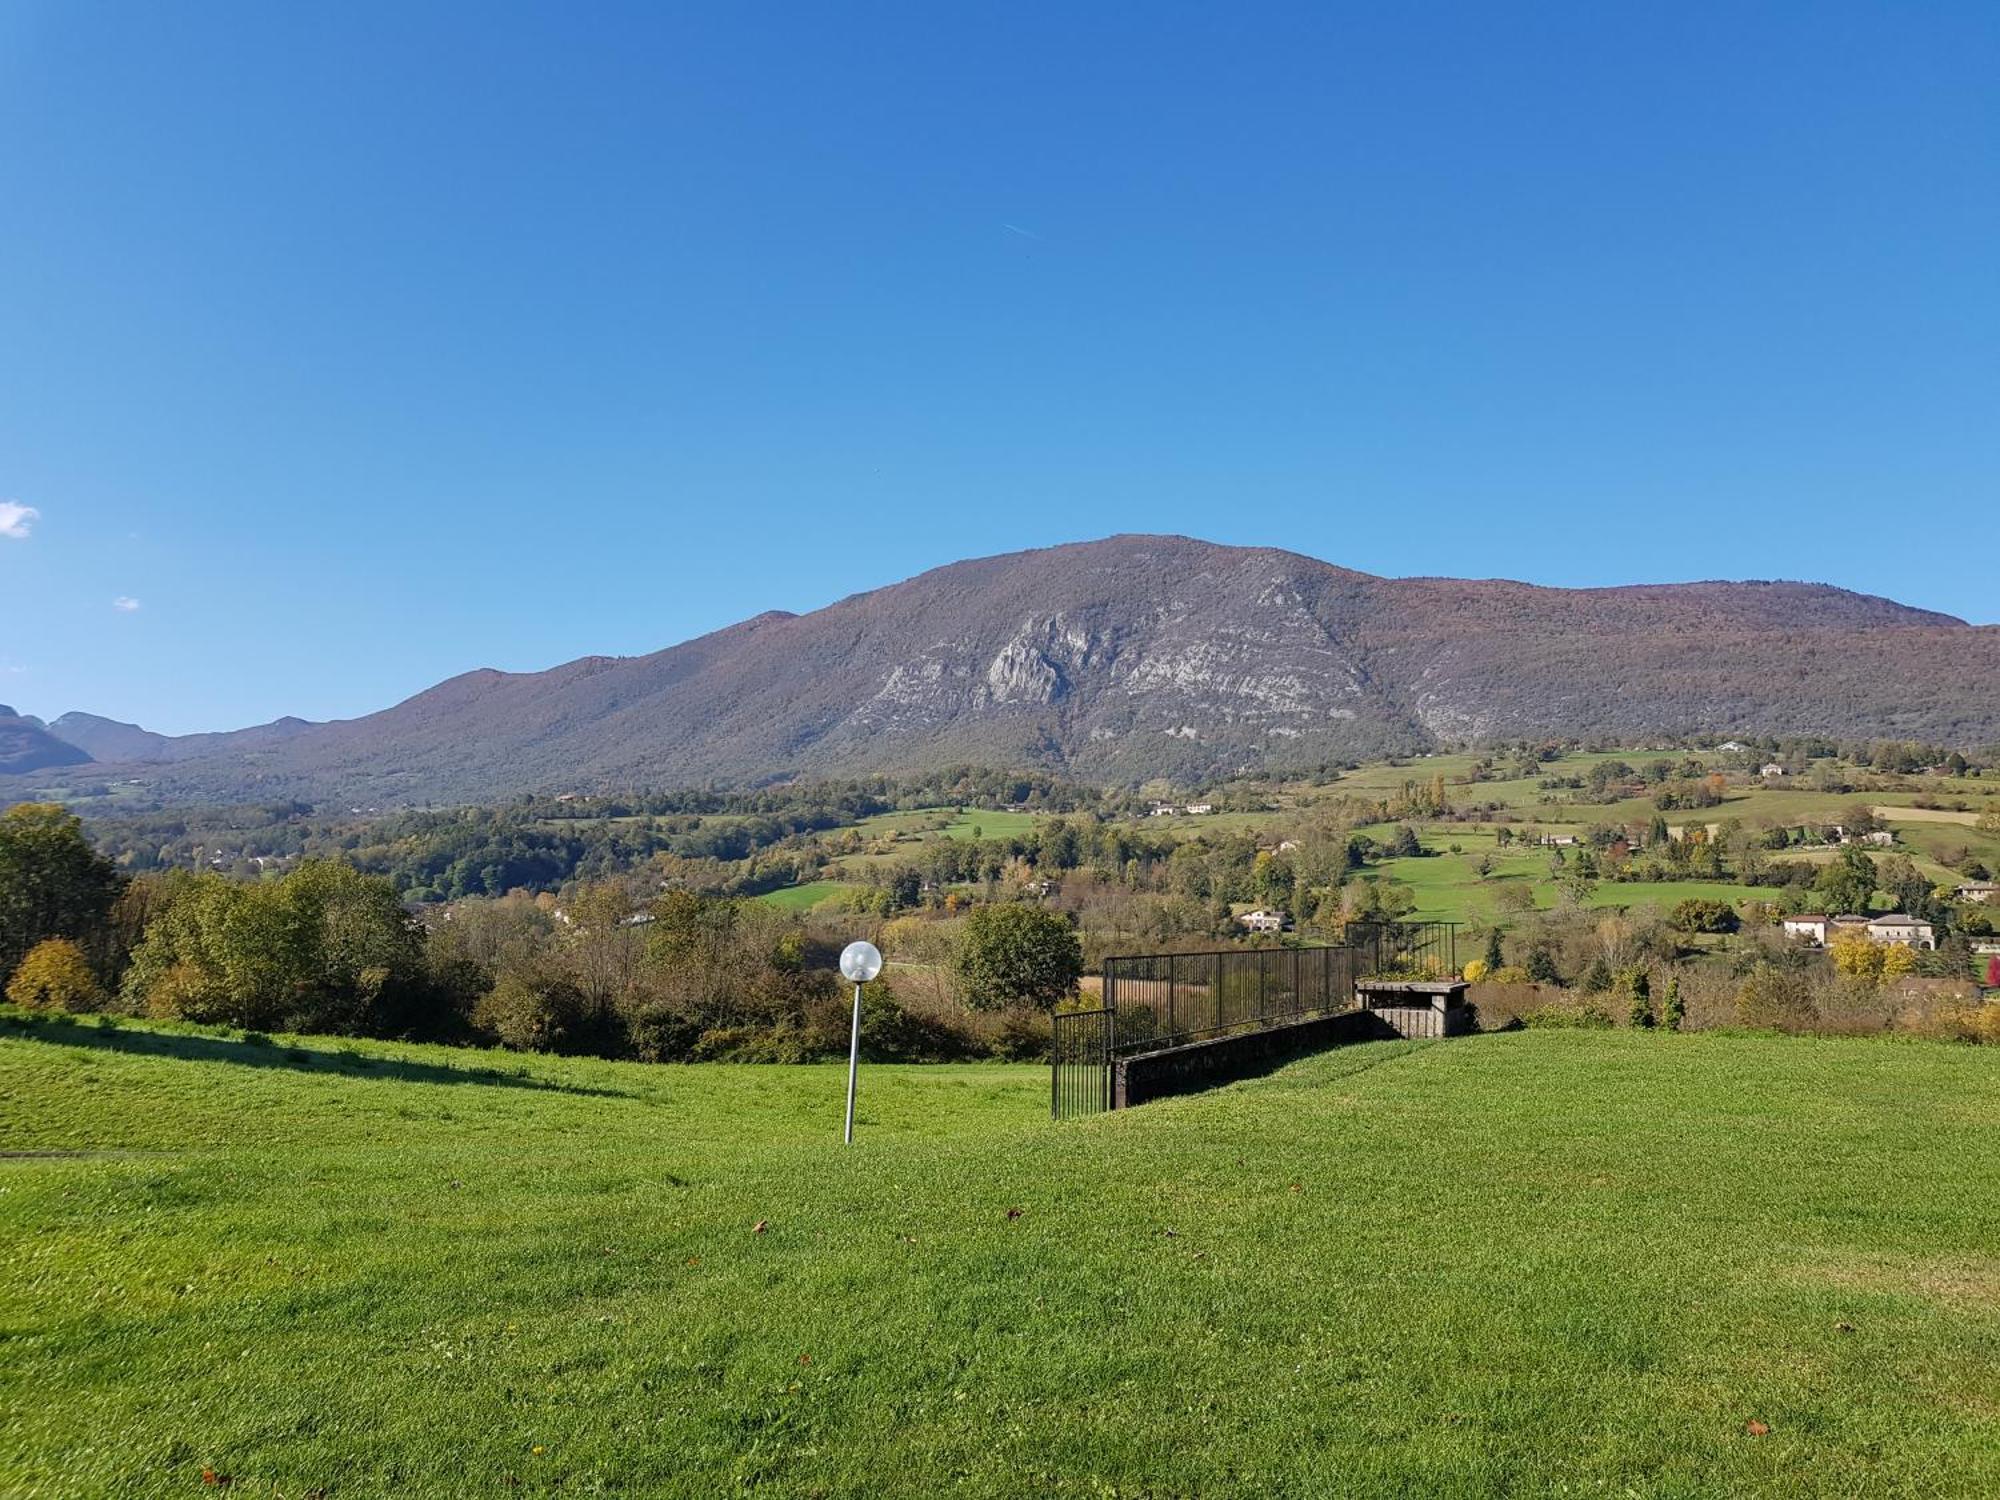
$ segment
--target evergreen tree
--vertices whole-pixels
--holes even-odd
[[[1528,978],[1538,984],[1560,985],[1562,980],[1551,952],[1546,944],[1537,943],[1530,951],[1526,967]]]
[[[1681,995],[1678,976],[1670,978],[1663,1004],[1661,1022],[1665,1029],[1677,1032],[1683,1029],[1686,1016],[1685,1006]]]
[[[1636,1029],[1650,1029],[1656,1024],[1651,1002],[1649,977],[1644,969],[1633,969],[1627,977],[1627,987],[1630,999],[1628,1015],[1629,1023]]]
[[[1504,966],[1502,932],[1497,926],[1490,929],[1483,957],[1489,974]]]

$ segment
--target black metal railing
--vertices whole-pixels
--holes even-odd
[[[1351,1007],[1362,954],[1351,946],[1305,948],[1234,949],[1203,952],[1112,957],[1105,960],[1103,986],[1104,1006],[1115,1014],[1114,1056],[1123,1056],[1246,1030],[1253,1030]]]
[[[1363,954],[1364,974],[1375,975],[1391,974],[1435,978],[1454,976],[1459,972],[1456,956],[1456,923],[1431,921],[1348,922],[1343,934],[1346,944]]]
[[[1101,1008],[1055,1014],[1052,1039],[1052,1114],[1059,1119],[1105,1111],[1113,1106],[1113,1064],[1120,1058],[1348,1010],[1356,1004],[1356,982],[1372,976],[1444,977],[1457,974],[1454,922],[1354,922],[1347,925],[1340,945],[1115,956],[1105,959]]]
[[[1114,1034],[1114,1013],[1108,1006],[1085,1011],[1057,1012],[1052,1017],[1052,1044],[1051,1105],[1053,1118],[1062,1119],[1103,1112],[1111,1108],[1111,1063]]]

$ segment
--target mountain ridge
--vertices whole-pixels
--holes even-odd
[[[914,768],[950,760],[1041,766],[1107,782],[1283,768],[1495,737],[1791,732],[1980,743],[2000,739],[2000,629],[1819,583],[1767,580],[1556,589],[1508,579],[1382,578],[1277,548],[1233,548],[1177,536],[1127,535],[950,563],[801,615],[774,609],[656,652],[630,657],[584,656],[535,673],[481,668],[449,678],[377,713],[314,725],[296,719],[213,736],[117,738],[93,715],[75,715],[106,749],[142,748],[157,791],[174,798],[334,796],[384,802],[473,799],[522,791],[711,781],[740,784],[811,774]]]

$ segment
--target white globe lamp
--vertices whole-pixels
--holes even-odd
[[[853,1138],[862,987],[880,974],[883,966],[882,955],[874,945],[863,939],[849,944],[842,952],[839,962],[840,973],[854,985],[850,1048],[850,1059],[847,1085],[844,1141],[851,1145]]]

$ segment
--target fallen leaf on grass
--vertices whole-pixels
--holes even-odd
[[[1025,1210],[1017,1206],[1006,1209],[1005,1218],[1010,1221],[1016,1220],[1022,1216]]]
[[[1852,1323],[1845,1320],[1840,1320],[1834,1325],[1837,1331],[1843,1334],[1851,1333],[1855,1331]]]
[[[810,1365],[812,1361],[810,1353],[801,1353],[798,1358],[798,1363],[803,1366]]]
[[[1748,1435],[1755,1437],[1767,1436],[1771,1430],[1768,1424],[1760,1420],[1752,1419],[1745,1424],[1745,1430]]]
[[[768,1225],[767,1221],[759,1219],[752,1228],[751,1232],[754,1234],[762,1234],[767,1232]]]
[[[205,1467],[202,1471],[202,1482],[205,1486],[216,1487],[227,1487],[233,1484],[233,1477],[227,1474],[220,1474],[211,1467]]]

